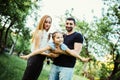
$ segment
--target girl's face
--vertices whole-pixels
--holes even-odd
[[[46,19],[44,23],[44,28],[47,32],[51,26],[52,21],[50,17],[46,18]]]
[[[53,38],[54,43],[59,45],[63,43],[63,34],[59,33],[56,33],[54,39]]]

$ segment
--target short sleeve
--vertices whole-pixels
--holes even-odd
[[[50,49],[55,50],[55,44],[52,42],[48,42],[48,45],[52,48]]]
[[[82,43],[83,43],[83,36],[79,33],[76,32],[75,38],[75,42]]]
[[[65,49],[66,51],[68,47],[64,44],[61,44],[61,49],[65,51]]]

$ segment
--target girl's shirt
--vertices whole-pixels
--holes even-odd
[[[54,42],[49,42],[48,45],[52,48],[50,49],[55,50],[56,48],[56,46]],[[68,49],[68,48],[63,42],[60,46],[60,49],[64,51]]]

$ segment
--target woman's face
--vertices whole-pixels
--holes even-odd
[[[63,43],[63,34],[59,33],[56,33],[54,39],[53,38],[54,43],[59,45]]]
[[[50,29],[52,21],[50,17],[46,18],[46,19],[44,23],[44,29],[47,31]]]

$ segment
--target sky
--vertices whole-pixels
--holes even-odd
[[[42,15],[47,14],[51,15],[53,19],[54,27],[58,26],[57,23],[58,25],[57,19],[56,17],[64,15],[64,14],[66,10],[71,10],[69,9],[74,8],[73,15],[81,20],[85,20],[84,19],[89,22],[91,22],[93,20],[93,16],[97,16],[99,19],[101,16],[101,11],[103,4],[102,0],[43,0],[42,3],[41,12],[40,12]],[[91,12],[93,8],[94,12],[94,13]]]
[[[54,28],[59,29],[58,20],[59,22],[58,18],[55,17],[59,17],[64,15],[66,10],[71,10],[69,9],[74,8],[74,10],[72,14],[76,17],[81,20],[86,20],[87,22],[91,22],[93,20],[93,16],[97,16],[99,19],[101,16],[101,11],[103,4],[102,0],[42,0],[41,2],[40,0],[41,7],[39,11],[40,15],[42,16],[46,14],[50,15],[53,19],[53,26],[51,27],[56,27]],[[94,12],[94,13],[91,12],[93,8]]]
[[[41,9],[42,7],[41,12],[41,14],[49,14],[53,16],[57,16],[64,15],[64,14],[66,10],[71,10],[69,9],[74,8],[73,15],[74,15],[81,18],[82,20],[83,18],[83,17],[87,19],[85,20],[91,20],[92,16],[95,15],[99,17],[101,17],[101,9],[103,5],[103,4],[102,0],[44,0],[42,1],[42,5]],[[91,13],[91,10],[94,9],[94,13]]]

